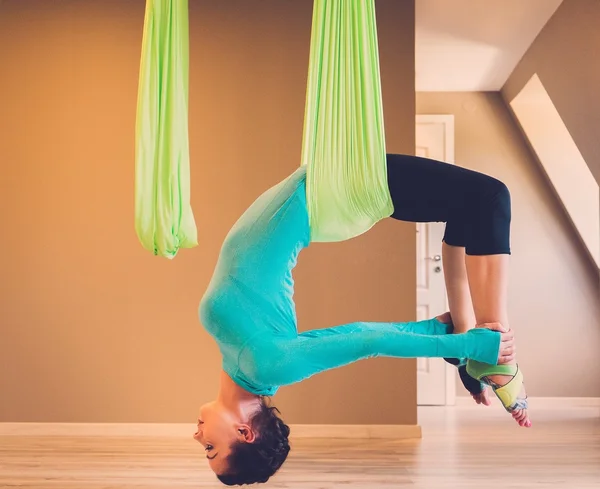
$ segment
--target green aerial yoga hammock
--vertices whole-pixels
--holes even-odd
[[[387,184],[385,141],[374,0],[315,0],[314,4],[301,164],[307,165],[307,201],[312,241],[342,241],[364,233],[380,220],[392,214],[393,208]],[[144,27],[137,110],[136,143],[135,228],[142,245],[157,255],[173,258],[179,249],[197,246],[197,231],[190,203],[190,182],[188,128],[188,67],[189,59],[188,0],[147,0]]]
[[[144,248],[158,255],[173,259],[180,248],[190,248],[197,245],[197,231],[190,203],[190,172],[188,130],[188,81],[189,61],[188,0],[147,0],[144,24],[138,91],[136,129],[135,224],[136,233]]]
[[[314,0],[310,55],[303,138],[302,164],[307,166],[307,200],[312,241],[342,241],[364,233],[380,220],[393,214],[393,206],[387,183],[386,154],[374,0]]]

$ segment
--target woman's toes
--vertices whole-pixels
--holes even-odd
[[[511,413],[513,417],[518,423],[521,427],[531,427],[531,422],[528,418],[526,410],[518,410]]]
[[[484,389],[481,393],[477,394],[472,394],[472,398],[475,400],[478,405],[482,404],[488,406],[491,404],[488,393],[487,389]]]
[[[487,391],[487,389],[485,389],[479,394],[472,394],[473,399],[475,400],[478,405],[482,404],[488,406],[491,404]]]
[[[489,395],[487,387],[486,389],[484,389],[481,395],[483,404],[487,406],[489,406],[491,405],[491,401]]]

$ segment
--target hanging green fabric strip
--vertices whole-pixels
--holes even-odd
[[[380,220],[391,215],[393,206],[387,183],[386,154],[376,21],[374,0],[314,0],[311,42],[302,152],[302,164],[307,166],[307,200],[312,241],[342,241],[364,233]]]
[[[188,0],[147,0],[145,15],[139,78],[136,123],[135,210],[135,229],[142,246],[156,255],[173,258],[180,248],[190,248],[197,245],[197,231],[190,203],[190,171],[188,129],[188,95],[189,49]]]

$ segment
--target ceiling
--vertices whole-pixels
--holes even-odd
[[[562,0],[416,0],[416,91],[499,91],[538,34],[562,2]]]

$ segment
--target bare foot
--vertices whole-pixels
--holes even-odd
[[[517,409],[511,412],[511,413],[516,422],[522,427],[528,428],[532,426],[531,420],[529,418],[527,409]],[[512,378],[511,376],[499,375],[493,375],[489,376],[489,380],[498,386],[502,386],[507,384]],[[519,395],[519,399],[526,399],[526,394],[525,387],[523,386]]]
[[[529,418],[527,409],[515,409],[511,413],[516,422],[522,427],[528,428],[532,426],[531,420]],[[510,365],[516,365],[516,346],[512,346],[503,354],[507,355],[499,358],[499,363]],[[492,375],[487,378],[496,386],[500,387],[505,385],[512,380],[512,376],[502,375]],[[505,331],[505,330],[500,323],[485,323],[476,327],[483,327],[499,331]],[[526,393],[524,384],[519,395],[519,399],[526,399]]]
[[[483,391],[479,394],[472,394],[472,396],[475,401],[478,405],[482,404],[486,406],[490,406],[491,402],[489,396],[487,387],[483,389]]]

